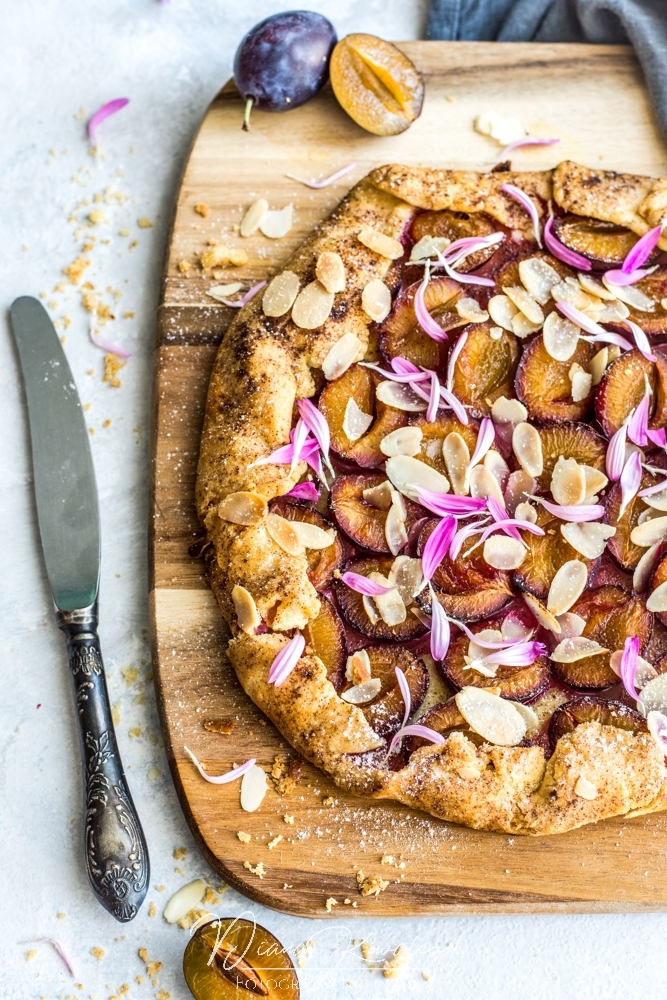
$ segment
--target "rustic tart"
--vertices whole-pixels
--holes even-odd
[[[667,439],[667,234],[667,180],[601,171],[563,161],[553,171],[513,173],[506,163],[488,174],[388,165],[362,179],[262,290],[237,313],[221,344],[209,386],[197,480],[197,510],[207,534],[209,581],[232,634],[228,654],[242,687],[296,750],[350,793],[398,802],[473,828],[527,835],[557,834],[607,817],[655,812],[667,808]]]

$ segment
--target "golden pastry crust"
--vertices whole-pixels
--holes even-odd
[[[479,829],[544,836],[616,815],[635,815],[667,808],[667,769],[655,741],[647,734],[634,734],[592,722],[561,738],[548,763],[540,747],[477,746],[460,733],[451,734],[443,745],[419,749],[399,772],[385,770],[378,752],[384,744],[369,725],[362,711],[339,698],[320,660],[307,651],[279,689],[266,683],[271,663],[288,638],[279,633],[302,628],[319,613],[320,600],[308,578],[306,556],[290,556],[276,545],[262,524],[245,528],[220,517],[219,506],[230,493],[251,490],[268,500],[288,492],[302,476],[306,466],[254,464],[288,441],[296,399],[314,395],[317,383],[311,369],[320,367],[333,344],[344,334],[354,332],[362,345],[359,361],[368,343],[368,317],[361,306],[361,292],[370,279],[386,277],[392,262],[364,246],[356,236],[368,226],[398,239],[418,208],[487,213],[505,226],[524,231],[531,227],[526,212],[500,188],[509,182],[525,190],[543,209],[551,197],[567,211],[621,224],[640,234],[667,217],[667,181],[587,169],[566,161],[553,171],[491,174],[397,166],[380,167],[357,185],[284,266],[298,275],[302,288],[315,278],[316,261],[323,250],[339,253],[346,265],[346,290],[337,294],[329,319],[317,330],[300,330],[289,317],[266,318],[258,295],[231,323],[220,348],[209,387],[197,479],[196,508],[212,544],[209,571],[212,588],[233,633],[228,654],[244,690],[302,755],[327,772],[342,789],[401,802],[443,819]],[[237,583],[252,593],[263,620],[272,631],[257,635],[242,634],[236,625],[231,590]]]

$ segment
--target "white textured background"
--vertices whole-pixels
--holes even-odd
[[[0,908],[0,934],[3,955],[0,994],[5,999],[112,997],[127,982],[130,997],[186,1000],[188,992],[179,969],[188,933],[161,920],[163,904],[182,883],[201,874],[218,883],[192,843],[173,789],[162,748],[151,681],[147,640],[146,543],[150,370],[159,269],[175,188],[191,138],[212,97],[230,74],[234,48],[252,23],[285,6],[274,0],[173,0],[170,4],[149,0],[8,0],[1,7],[0,106],[0,268],[3,309],[0,333],[0,462],[2,658],[0,745],[0,840],[5,904]],[[5,312],[15,295],[42,293],[53,319],[70,318],[65,347],[87,410],[101,499],[104,556],[101,592],[101,633],[120,746],[152,854],[152,881],[147,900],[157,902],[157,917],[149,918],[147,904],[132,924],[121,927],[101,909],[89,891],[83,865],[81,783],[73,707],[63,643],[55,627],[38,548],[23,400]],[[303,1000],[323,997],[546,1000],[656,996],[664,992],[666,915],[527,917],[317,922],[288,917],[254,906],[255,917],[290,947],[312,938],[317,944],[301,978]],[[103,331],[133,351],[119,390],[101,382],[102,354],[87,340],[88,318],[72,285],[53,291],[91,233],[96,239],[86,276],[119,317]],[[357,29],[399,40],[424,36],[427,0],[321,0],[308,5],[332,18],[340,36]],[[367,938],[382,954],[404,943],[412,955],[402,979],[388,982],[364,966],[351,938]],[[79,112],[123,95],[131,105],[104,126],[104,159],[90,157]],[[74,960],[78,979],[71,980],[49,945],[23,943],[42,934],[58,937]],[[156,985],[134,981],[145,971],[136,951],[141,947],[163,965]],[[108,221],[86,229],[87,200],[109,189],[101,205]],[[221,916],[241,913],[247,902],[230,889],[216,910]],[[154,227],[138,228],[139,217],[149,217]],[[187,847],[185,858],[174,860],[174,848]]]

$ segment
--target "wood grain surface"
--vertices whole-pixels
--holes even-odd
[[[307,105],[282,116],[254,112],[251,132],[241,132],[242,104],[233,87],[227,86],[210,107],[194,143],[177,200],[164,274],[155,358],[151,538],[151,609],[155,680],[165,743],[181,805],[203,853],[222,878],[256,901],[295,914],[318,916],[653,910],[667,905],[667,815],[612,820],[561,836],[533,839],[470,831],[388,803],[377,803],[341,793],[323,774],[304,764],[300,781],[290,793],[279,794],[273,783],[259,811],[248,815],[239,808],[239,784],[216,786],[202,781],[182,748],[188,745],[213,774],[254,756],[269,773],[277,756],[294,756],[285,742],[243,693],[225,656],[226,629],[205,580],[202,561],[188,552],[201,533],[192,504],[199,435],[210,368],[233,311],[204,294],[215,281],[194,263],[211,238],[248,251],[248,265],[223,271],[217,281],[243,280],[245,287],[275,271],[356,180],[373,167],[389,161],[488,170],[497,159],[498,145],[473,131],[472,120],[481,111],[494,110],[517,116],[532,135],[561,137],[557,146],[515,152],[515,169],[546,168],[567,157],[594,167],[664,174],[666,154],[636,61],[628,48],[601,46],[417,42],[401,46],[426,76],[426,100],[421,118],[400,137],[378,138],[361,131],[341,110],[327,89]],[[288,236],[275,242],[260,235],[241,240],[237,227],[248,204],[263,195],[274,209],[293,202],[296,222]],[[355,170],[333,187],[314,191],[284,176],[324,176],[354,160]],[[360,868],[365,877],[381,877],[390,883],[378,896],[361,896],[356,879]],[[227,736],[205,730],[204,719],[234,718],[234,732]],[[211,210],[205,218],[194,210],[201,202]],[[263,878],[244,866],[264,865]],[[329,914],[324,903],[332,896],[338,902]],[[249,843],[239,841],[238,830],[251,835]]]

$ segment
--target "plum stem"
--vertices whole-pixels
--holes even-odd
[[[250,130],[249,122],[251,110],[254,102],[254,97],[249,97],[246,102],[242,130],[246,132]]]

